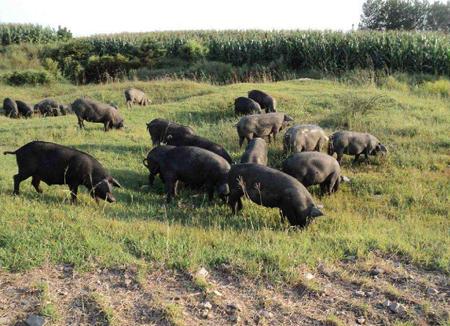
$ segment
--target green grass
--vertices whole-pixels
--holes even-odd
[[[35,103],[47,95],[63,102],[72,102],[77,96],[86,95],[105,101],[119,103],[128,129],[103,133],[101,125],[88,123],[85,131],[78,130],[75,116],[12,120],[0,116],[0,151],[13,150],[32,140],[47,140],[78,148],[95,156],[124,187],[115,191],[118,203],[97,205],[83,189],[78,206],[69,204],[68,188],[63,186],[44,187],[44,195],[36,194],[29,181],[21,183],[21,196],[12,197],[12,177],[17,171],[14,155],[0,156],[0,267],[9,271],[27,270],[45,263],[71,263],[81,270],[95,266],[158,265],[190,271],[202,266],[210,268],[226,263],[250,277],[295,283],[299,281],[299,267],[304,264],[314,267],[319,260],[331,263],[350,255],[362,257],[375,250],[396,255],[423,267],[449,272],[450,245],[448,211],[449,203],[449,147],[450,106],[448,100],[437,96],[421,96],[396,90],[350,86],[329,81],[291,81],[268,84],[236,84],[222,87],[181,81],[144,82],[78,86],[68,84],[34,87],[13,87],[0,85],[0,99],[9,96]],[[232,105],[234,98],[258,87],[273,94],[278,100],[279,110],[287,112],[299,123],[319,123],[331,133],[346,123],[361,131],[368,131],[377,136],[388,146],[390,153],[386,159],[371,158],[371,164],[352,165],[350,156],[343,161],[343,171],[352,181],[331,197],[319,198],[317,189],[311,189],[317,203],[323,204],[325,215],[304,230],[294,230],[281,220],[277,211],[246,202],[243,212],[237,216],[232,216],[229,209],[217,199],[210,205],[204,195],[185,188],[171,205],[165,205],[162,183],[158,180],[152,189],[145,188],[148,173],[141,162],[151,147],[145,123],[156,117],[162,117],[193,126],[197,133],[222,144],[237,161],[243,151],[239,150]],[[150,107],[127,110],[124,105],[123,90],[132,84],[145,89],[154,103]],[[275,145],[270,145],[270,166],[280,166],[283,158],[281,136]],[[366,106],[375,98],[382,98],[373,110]],[[359,110],[359,103],[363,105],[364,115]]]

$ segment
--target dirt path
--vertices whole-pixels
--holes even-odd
[[[46,267],[22,273],[12,273],[0,272],[0,325],[26,325],[22,322],[32,314],[45,315],[46,325],[226,325],[230,324],[291,325],[386,325],[409,321],[419,325],[447,325],[449,318],[449,278],[441,273],[421,270],[416,267],[387,258],[376,257],[364,261],[351,259],[334,266],[319,265],[316,271],[298,270],[304,280],[293,286],[274,286],[262,281],[256,281],[240,276],[227,265],[212,271],[190,274],[159,269],[143,273],[134,268],[119,270],[98,269],[91,272],[78,274],[71,266]]]

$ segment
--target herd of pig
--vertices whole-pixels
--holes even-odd
[[[368,161],[368,155],[387,154],[386,147],[375,137],[369,134],[349,131],[338,131],[327,137],[323,129],[315,125],[294,125],[287,130],[283,139],[283,152],[290,156],[283,162],[281,171],[267,166],[268,160],[268,146],[280,131],[292,124],[293,119],[286,114],[277,112],[275,99],[262,91],[252,90],[247,96],[235,99],[235,114],[244,115],[236,125],[240,147],[247,140],[247,145],[239,163],[234,163],[231,157],[222,146],[196,134],[192,128],[164,119],[154,119],[146,125],[154,147],[142,162],[149,171],[149,186],[153,186],[154,180],[158,174],[165,187],[166,199],[169,203],[177,194],[177,187],[180,182],[189,187],[205,190],[211,201],[216,193],[231,209],[234,214],[243,208],[242,197],[248,198],[259,205],[278,208],[291,225],[305,227],[313,218],[323,215],[307,188],[313,185],[320,185],[321,193],[329,195],[338,190],[341,181],[346,178],[341,175],[340,164],[344,154],[355,156],[357,162],[362,153]],[[76,201],[79,186],[84,185],[96,201],[102,199],[112,203],[116,200],[112,193],[113,187],[121,187],[119,182],[111,176],[95,158],[86,153],[54,143],[33,141],[12,152],[8,151],[3,154],[16,154],[18,174],[14,175],[14,194],[19,194],[20,182],[32,176],[32,185],[41,194],[40,181],[49,184],[68,184],[72,201]],[[84,129],[84,121],[103,123],[105,131],[125,127],[117,107],[81,97],[67,107],[54,103],[48,104],[49,98],[41,102],[34,107],[48,107],[75,113],[80,127]],[[151,102],[142,91],[137,89],[127,89],[125,93],[126,104],[131,108],[133,104],[146,105]],[[4,102],[4,111],[7,116],[11,107],[16,107],[18,113],[28,117],[20,102],[7,98]],[[320,152],[328,142],[328,154]],[[337,160],[332,156],[337,152]]]

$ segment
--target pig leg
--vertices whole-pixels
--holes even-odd
[[[109,125],[110,125],[109,121],[105,122],[104,123],[104,130],[106,133],[109,129]]]
[[[241,149],[243,143],[245,139],[245,137],[241,136],[239,138],[239,145]]]
[[[20,184],[21,182],[29,177],[29,175],[20,174],[20,171],[19,174],[14,175],[13,179],[14,181],[14,189],[13,194],[18,195],[19,193]]]
[[[71,203],[74,204],[77,202],[77,195],[78,189],[78,185],[69,185],[69,187],[71,194]],[[97,202],[97,199],[96,200]]]
[[[366,162],[370,161],[369,160],[369,156],[368,156],[369,154],[369,150],[370,149],[366,148],[363,153],[365,157]]]
[[[149,186],[153,186],[154,181],[155,177],[155,175],[151,173],[151,175],[150,173],[148,177],[149,185]]]
[[[358,163],[360,156],[360,154],[356,154],[354,159],[353,162],[353,163],[357,164],[355,163]]]
[[[340,165],[341,165],[341,163],[343,156],[343,152],[339,151],[341,152],[337,152],[337,160]]]
[[[78,122],[80,129],[83,129],[84,127],[84,123],[82,118],[78,117]]]
[[[229,202],[229,205],[232,211],[232,214],[236,215],[243,207],[241,196],[237,193],[233,193],[231,194],[230,194],[228,202]]]
[[[172,198],[173,196],[174,198],[177,194],[177,181],[175,177],[171,175],[165,176],[164,177],[165,181],[166,199],[167,203],[170,203]]]
[[[272,130],[273,140],[275,143],[276,141],[276,135],[278,134],[279,130],[275,128]]]
[[[38,193],[42,193],[43,192],[41,187],[40,186],[40,178],[36,176],[33,176],[32,179],[32,184]]]
[[[213,184],[209,184],[207,185],[207,189],[208,197],[209,201],[212,201],[214,197],[214,186]]]

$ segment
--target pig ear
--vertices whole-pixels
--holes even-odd
[[[110,183],[114,186],[120,188],[122,187],[117,180],[112,177],[109,177],[108,179],[109,183]]]

